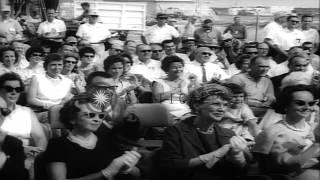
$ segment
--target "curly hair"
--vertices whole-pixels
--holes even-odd
[[[171,64],[175,62],[179,62],[180,63],[184,66],[184,62],[180,57],[176,56],[172,55],[174,56],[168,56],[164,58],[161,64],[161,68],[164,72],[168,72],[169,69]]]

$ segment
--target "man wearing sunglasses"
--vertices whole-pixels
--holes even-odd
[[[292,47],[297,46],[301,46],[304,41],[305,43],[305,36],[302,31],[298,29],[300,21],[298,16],[294,14],[292,14],[287,17],[287,28],[284,29],[284,34],[282,46],[281,48],[285,50],[289,50]]]
[[[223,80],[229,78],[225,71],[221,69],[219,65],[210,62],[211,57],[214,53],[213,52],[210,48],[206,47],[199,47],[195,52],[195,60],[185,67],[185,71],[187,74],[191,74],[196,76],[198,84],[199,83],[204,83],[209,82],[213,79],[219,80]]]
[[[141,37],[142,42],[146,44],[155,43],[161,43],[165,40],[173,40],[176,44],[179,40],[179,32],[173,27],[167,24],[168,20],[168,15],[163,13],[159,13],[156,18],[157,22],[157,23],[146,30]]]
[[[303,50],[304,50],[309,57],[311,65],[313,68],[314,69],[318,71],[320,70],[320,57],[318,55],[314,54],[314,47],[312,42],[306,41],[308,42],[304,42],[302,45]]]

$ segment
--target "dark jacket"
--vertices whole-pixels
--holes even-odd
[[[3,167],[0,171],[0,179],[3,180],[27,180],[29,179],[29,175],[27,170],[26,170],[24,165],[25,157],[23,148],[22,143],[20,140],[14,137],[7,135],[4,140],[3,144],[2,145],[2,149],[3,151],[8,157]]]
[[[235,174],[235,170],[239,168],[233,164],[229,163],[225,158],[222,159],[210,169],[208,169],[203,165],[198,167],[192,168],[189,167],[189,160],[198,156],[204,154],[211,152],[217,149],[226,144],[228,144],[230,139],[234,134],[231,130],[220,127],[217,124],[214,128],[215,132],[213,136],[216,146],[214,149],[212,145],[207,145],[211,143],[204,142],[206,141],[198,131],[194,125],[194,118],[192,117],[176,125],[168,128],[166,130],[163,142],[163,145],[159,155],[159,164],[163,177],[160,179],[167,179],[165,180],[174,179],[192,180],[199,179],[212,179],[214,178],[221,179],[222,176],[227,176],[230,172],[231,168],[233,173],[230,174]]]

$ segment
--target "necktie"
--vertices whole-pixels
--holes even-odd
[[[202,74],[202,82],[207,82],[206,71],[204,64],[201,64]]]

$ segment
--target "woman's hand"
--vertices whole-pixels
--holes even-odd
[[[44,149],[39,147],[31,146],[24,146],[24,152],[27,156],[28,157],[34,157],[40,153],[44,151]]]
[[[237,153],[245,151],[248,147],[247,148],[247,143],[245,139],[240,136],[234,136],[230,139],[231,151],[232,153],[237,154]]]
[[[140,159],[141,155],[135,151],[126,151],[123,155],[113,160],[109,166],[101,171],[104,177],[105,177],[108,179],[112,178],[112,177],[121,172],[126,174],[130,172]]]

